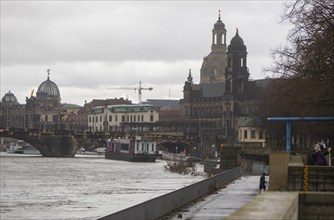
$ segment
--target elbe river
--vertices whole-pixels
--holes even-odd
[[[182,175],[168,172],[164,169],[166,162],[162,160],[158,160],[154,163],[135,163],[131,162],[110,160],[106,159],[101,155],[77,155],[73,158],[49,158],[38,156],[10,154],[4,152],[0,152],[1,175],[0,208],[0,220],[15,219],[35,220],[44,219],[94,219],[105,216],[156,197],[181,188],[204,179],[203,176]]]

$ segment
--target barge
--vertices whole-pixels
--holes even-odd
[[[131,139],[124,138],[120,139],[107,139],[107,145],[105,153],[105,158],[110,159],[118,160],[122,160],[134,162],[155,162],[155,161],[159,155],[157,150],[157,146],[155,141],[145,139],[141,139],[142,138],[138,137]]]

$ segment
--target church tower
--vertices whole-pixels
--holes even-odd
[[[247,66],[247,49],[242,38],[240,37],[237,28],[236,34],[231,40],[229,47],[228,45],[227,60],[227,65],[225,75],[226,84],[225,87],[225,95],[232,95],[237,98],[244,97],[246,92],[245,90],[245,86],[248,80],[249,76],[249,72]]]
[[[221,83],[225,81],[224,73],[225,73],[227,55],[226,52],[226,33],[225,24],[221,21],[220,12],[219,10],[219,14],[217,22],[214,25],[212,32],[212,42],[211,51],[209,55],[203,58],[202,66],[200,72],[200,84]]]

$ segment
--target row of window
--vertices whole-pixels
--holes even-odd
[[[122,115],[121,118],[121,122],[143,122],[144,120],[144,115]],[[112,114],[111,116],[110,114],[107,121],[107,117],[106,116],[104,121],[103,118],[103,116],[89,116],[88,118],[88,122],[90,123],[101,122],[105,121],[112,122],[113,120]],[[150,115],[150,122],[153,122],[154,120],[154,115]],[[118,115],[115,115],[114,119],[116,123],[118,120]]]
[[[113,144],[111,147],[111,151],[116,151],[120,150],[125,151],[129,151],[129,144],[127,143],[120,143],[120,145]],[[148,143],[147,142],[145,147],[145,143],[140,143],[142,144],[137,143],[136,146],[136,152],[149,152],[150,150],[150,144]],[[154,152],[155,150],[155,144],[153,143],[151,143],[151,151]]]
[[[256,139],[256,130],[251,130],[250,133],[250,139]],[[246,139],[248,139],[248,132],[249,134],[248,130],[244,130],[243,134],[243,138]],[[258,139],[262,139],[264,138],[263,135],[263,131],[261,130],[259,130],[259,135]]]
[[[141,151],[145,151],[145,147],[144,143],[141,143]],[[155,151],[155,146],[153,142],[151,145],[151,151]],[[138,148],[140,148],[139,143],[138,145],[137,143],[136,150],[138,153],[140,149]],[[147,142],[146,147],[146,151],[149,151],[149,145]]]

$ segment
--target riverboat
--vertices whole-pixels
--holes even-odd
[[[11,142],[9,145],[9,146],[6,151],[8,152],[6,153],[26,154],[40,154],[40,152],[34,147],[28,143],[27,143],[22,140],[18,140],[14,142]]]
[[[20,141],[16,141],[18,142],[11,142],[9,145],[9,146],[6,151],[8,153],[22,154],[24,153],[23,148],[23,146]]]
[[[38,149],[37,149],[33,146],[29,144],[25,144],[27,145],[23,145],[23,153],[26,154],[39,155],[40,153]]]
[[[141,139],[141,137],[136,137],[132,139],[123,138],[121,139],[107,139],[107,145],[105,153],[105,158],[110,159],[118,160],[122,160],[134,162],[155,162],[155,161],[159,155],[157,149],[156,142],[151,140]]]

